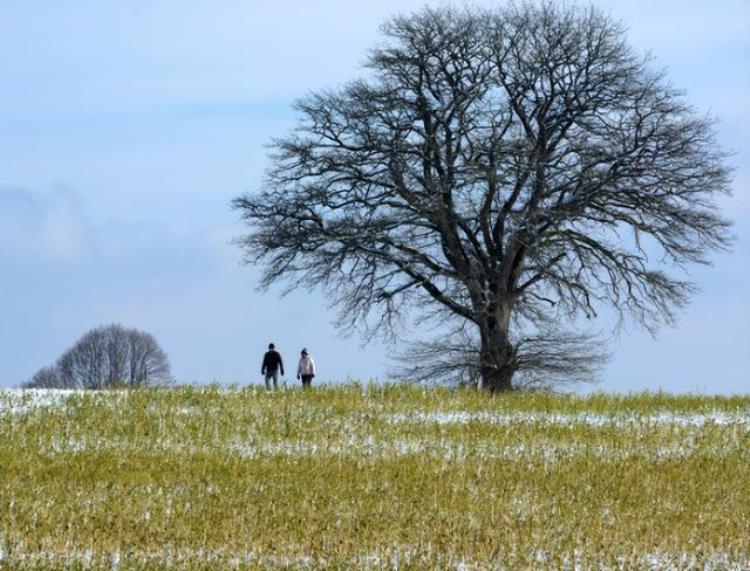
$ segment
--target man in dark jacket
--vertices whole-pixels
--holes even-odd
[[[265,377],[266,390],[271,390],[271,379],[273,382],[273,389],[277,391],[278,387],[279,372],[284,376],[284,369],[282,357],[275,349],[275,345],[271,342],[268,347],[269,349],[264,355],[261,372]]]

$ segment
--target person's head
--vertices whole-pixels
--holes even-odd
[[[308,356],[308,352],[306,348],[303,348],[301,352],[302,357],[306,357]]]
[[[269,351],[270,350],[274,350],[275,348],[275,347],[274,343],[270,343],[268,346]]]

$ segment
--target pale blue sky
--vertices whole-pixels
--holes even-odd
[[[302,346],[308,346],[318,360],[322,379],[382,378],[388,366],[386,347],[339,336],[331,325],[334,315],[321,292],[295,294],[285,299],[255,291],[257,271],[239,265],[239,252],[227,242],[242,230],[228,202],[241,192],[258,187],[266,161],[264,144],[293,125],[292,101],[306,92],[357,77],[367,48],[378,40],[378,23],[396,10],[409,11],[425,3],[411,0],[369,2],[331,1],[163,2],[0,2],[0,386],[14,386],[57,357],[85,331],[99,324],[116,321],[152,332],[169,354],[176,378],[187,381],[257,382],[261,355],[268,340],[275,340],[291,365]],[[650,389],[730,393],[750,391],[750,67],[750,0],[694,1],[595,1],[628,26],[631,44],[640,51],[649,50],[696,107],[719,117],[719,143],[736,152],[735,196],[723,203],[739,237],[732,254],[715,256],[715,268],[697,268],[694,276],[701,289],[675,329],[664,329],[656,340],[632,328],[621,337],[600,389],[623,391]]]

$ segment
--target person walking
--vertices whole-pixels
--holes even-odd
[[[284,376],[284,369],[282,357],[275,349],[274,343],[269,343],[268,350],[264,355],[261,372],[265,377],[265,385],[267,390],[271,390],[271,380],[273,383],[273,390],[278,390],[279,371]]]
[[[299,361],[297,372],[297,379],[302,381],[303,388],[309,388],[316,373],[314,360],[309,355],[306,348],[303,348],[301,352],[301,357]]]

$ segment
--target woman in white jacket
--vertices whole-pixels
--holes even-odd
[[[308,388],[311,386],[311,382],[316,373],[314,360],[308,354],[307,349],[303,348],[301,352],[301,357],[299,361],[297,372],[297,380],[301,379],[304,388]]]

